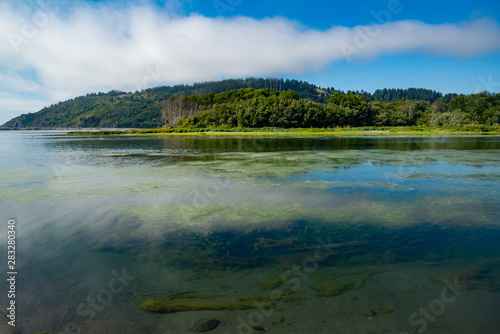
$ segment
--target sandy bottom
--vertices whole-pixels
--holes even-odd
[[[500,326],[500,292],[491,292],[474,289],[459,290],[456,295],[448,289],[445,294],[446,304],[441,293],[447,286],[444,282],[430,280],[442,271],[458,266],[456,262],[443,265],[416,263],[377,267],[380,272],[374,275],[364,286],[333,297],[317,297],[309,286],[322,274],[323,268],[314,270],[300,279],[295,295],[303,297],[304,301],[278,303],[270,310],[216,311],[194,311],[164,314],[147,313],[137,307],[143,299],[165,297],[174,293],[193,291],[221,294],[218,300],[224,302],[235,301],[239,298],[257,295],[270,296],[271,290],[263,290],[257,283],[272,270],[279,275],[275,268],[259,269],[231,272],[222,277],[206,278],[195,278],[201,274],[190,270],[170,270],[143,263],[131,262],[117,255],[111,255],[109,263],[90,273],[85,265],[67,264],[74,279],[68,279],[67,272],[52,269],[61,268],[62,263],[53,263],[30,274],[46,277],[49,271],[51,280],[40,285],[26,284],[21,280],[18,300],[22,307],[19,311],[18,323],[24,333],[36,333],[40,331],[49,331],[53,333],[154,333],[171,334],[188,333],[192,323],[198,319],[215,318],[221,321],[221,325],[210,332],[215,334],[244,333],[259,333],[249,326],[257,322],[269,333],[395,333],[400,334],[424,332],[429,333],[480,334],[497,333]],[[123,267],[133,279],[120,292],[111,294],[111,299],[90,317],[88,299],[99,295],[100,291],[108,289],[109,281],[114,277],[110,270],[120,272]],[[389,306],[394,312],[386,314],[374,314],[372,310],[379,310]]]

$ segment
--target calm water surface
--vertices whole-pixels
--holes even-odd
[[[70,136],[58,131],[1,131],[0,136],[0,209],[2,213],[1,247],[6,255],[8,218],[16,219],[17,323],[25,333],[187,333],[195,320],[214,318],[222,323],[210,333],[248,333],[262,331],[277,333],[498,333],[500,308],[500,136],[292,138],[265,137],[128,137]],[[2,280],[0,302],[4,312],[8,303],[6,280]]]

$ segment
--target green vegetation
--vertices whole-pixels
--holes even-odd
[[[450,101],[454,97],[458,94],[448,94],[444,96],[440,93],[431,90],[425,89],[409,88],[411,89],[378,89],[372,94],[364,92],[352,92],[355,94],[363,96],[367,101],[389,102],[394,101],[400,100],[404,98],[408,100],[415,101],[426,101],[431,102],[442,101],[446,103]]]
[[[107,93],[100,92],[88,94],[49,106],[35,113],[24,114],[13,119],[4,124],[3,127],[10,128],[151,128],[164,125],[161,116],[161,112],[167,100],[178,95],[216,95],[220,93],[246,88],[260,89],[271,88],[278,90],[286,90],[291,89],[298,92],[300,98],[308,99],[319,102],[326,102],[328,94],[316,86],[303,81],[253,78],[245,79],[231,79],[213,82],[196,83],[192,85],[181,85],[156,87],[134,92],[124,92],[113,90]],[[215,100],[220,102],[220,96]]]
[[[329,266],[362,268],[368,265],[385,265],[418,260],[428,262],[442,261],[450,258],[471,259],[481,256],[497,256],[500,246],[497,242],[500,233],[493,228],[471,226],[471,222],[478,222],[477,218],[465,215],[456,207],[469,207],[468,203],[452,197],[453,206],[439,206],[435,209],[427,201],[417,202],[417,206],[431,211],[452,212],[450,216],[445,215],[439,222],[445,226],[421,224],[410,220],[414,211],[408,210],[407,216],[399,217],[399,212],[385,208],[381,211],[374,205],[355,202],[347,209],[327,209],[313,208],[306,212],[292,206],[280,206],[278,210],[261,206],[237,207],[197,219],[180,220],[178,224],[167,225],[178,219],[174,210],[168,211],[168,207],[159,207],[154,215],[145,217],[142,213],[152,211],[148,207],[127,215],[118,220],[102,221],[102,228],[112,229],[113,233],[96,235],[93,241],[96,250],[130,255],[140,260],[146,259],[171,268],[191,268],[198,271],[194,274],[196,278],[219,276],[244,268],[267,267],[268,271],[262,273],[257,282],[262,289],[278,288],[282,282],[281,272],[276,266],[293,266],[312,254],[318,246],[317,237],[332,236],[331,242],[334,253],[322,263]],[[208,232],[195,232],[192,226],[203,226]],[[397,221],[387,224],[385,216],[396,216]],[[344,273],[340,271],[331,274],[328,278],[335,278]],[[452,229],[446,226],[447,220],[454,224]],[[309,196],[316,198],[313,191],[309,189]],[[390,202],[385,205],[393,208],[395,202]],[[433,221],[424,216],[423,221]],[[478,239],[483,240],[481,244],[476,243]],[[295,276],[289,275],[287,280]],[[397,210],[407,210],[403,207]],[[161,219],[155,216],[161,214]]]
[[[354,135],[358,136],[362,135],[369,136],[400,135],[432,135],[455,134],[500,134],[500,126],[496,125],[487,126],[483,125],[468,125],[466,126],[425,126],[403,127],[379,127],[335,128],[331,129],[317,128],[293,128],[289,129],[268,127],[258,128],[226,127],[212,127],[198,128],[194,127],[176,128],[133,129],[129,130],[78,131],[71,131],[70,134],[77,135],[90,135],[94,136],[103,135],[155,135],[188,136],[195,135],[200,136],[215,135],[262,136],[350,136]]]
[[[245,131],[240,128],[276,128],[280,129],[303,128],[367,127],[436,126],[494,125],[500,123],[500,94],[481,93],[470,95],[443,95],[433,91],[422,89],[395,90],[391,89],[378,90],[373,94],[365,92],[343,92],[330,88],[321,88],[307,83],[294,80],[263,79],[249,78],[199,84],[188,86],[159,87],[133,93],[114,91],[107,93],[90,94],[53,105],[33,114],[22,115],[7,122],[3,127],[12,128],[106,128],[133,128],[178,127],[190,132],[199,132],[210,127],[212,131],[223,131],[222,126],[227,131]],[[145,133],[173,132],[178,133],[182,130],[156,130]]]
[[[284,281],[279,275],[273,274],[268,274],[263,278],[259,281],[258,285],[263,289],[273,289],[277,288],[284,283]]]
[[[114,252],[134,254],[139,258],[143,256],[153,256],[158,263],[171,266],[192,268],[212,271],[220,275],[232,270],[244,268],[250,268],[271,263],[295,263],[300,257],[313,251],[316,246],[316,237],[312,228],[300,223],[291,223],[269,230],[265,224],[252,227],[248,227],[244,230],[235,229],[231,231],[218,231],[203,233],[195,233],[186,229],[161,233],[161,242],[144,244],[142,234],[134,231],[120,237],[114,236],[112,238],[106,237],[96,242],[95,249],[104,252]],[[267,288],[277,284],[272,276],[262,279],[262,287]],[[141,230],[138,225],[137,231]],[[201,277],[206,275],[197,275]],[[296,235],[300,235],[300,239]]]
[[[462,126],[472,124],[482,124],[491,125],[500,123],[500,94],[492,94],[484,93],[466,96],[462,95],[456,97],[446,104],[441,101],[433,103],[426,101],[411,101],[406,99],[390,102],[370,102],[361,96],[350,93],[335,92],[328,100],[326,104],[299,98],[298,94],[292,91],[279,92],[270,90],[259,90],[248,89],[225,93],[219,100],[217,94],[212,100],[209,96],[185,97],[178,97],[168,102],[162,112],[168,124],[184,127],[214,127],[219,126],[257,128],[263,127],[294,128],[372,127],[399,126]],[[193,106],[187,103],[180,107],[179,99],[185,99],[201,106],[193,113]]]
[[[363,288],[368,280],[370,280],[377,271],[362,269],[353,269],[335,268],[326,270],[318,274],[316,281],[309,286],[315,291],[315,296],[336,296],[351,290],[357,290]]]
[[[150,298],[142,301],[138,307],[145,311],[156,313],[170,313],[203,310],[243,310],[257,308],[271,309],[277,302],[299,302],[304,300],[304,298],[298,297],[289,292],[282,295],[278,298],[272,298],[269,296],[254,296],[242,298],[234,302],[222,302],[210,300],[218,296],[213,294],[191,292],[187,293],[181,293],[169,296],[163,299]]]
[[[225,303],[210,301],[183,301],[173,300],[145,299],[139,306],[143,311],[158,313],[170,313],[187,311],[208,310],[243,310],[257,308],[254,304],[254,300],[241,301]],[[268,302],[259,304],[260,308],[270,308],[274,305],[269,300]]]

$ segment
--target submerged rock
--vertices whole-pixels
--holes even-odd
[[[255,330],[263,332],[267,331],[266,330],[266,328],[265,328],[261,325],[257,323],[255,323],[250,326]]]
[[[219,320],[215,319],[201,319],[196,321],[191,325],[190,330],[190,331],[195,332],[206,332],[214,329],[219,326],[221,322]]]

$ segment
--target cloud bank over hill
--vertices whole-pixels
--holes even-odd
[[[63,13],[57,6],[30,9],[5,4],[0,6],[0,29],[3,33],[0,38],[0,88],[5,96],[0,103],[0,110],[18,110],[23,103],[30,108],[43,99],[57,101],[92,91],[116,89],[137,90],[163,84],[189,83],[231,77],[278,75],[297,75],[324,70],[333,62],[368,60],[382,56],[403,53],[422,53],[430,55],[468,57],[485,54],[500,49],[500,26],[492,19],[480,19],[454,24],[428,24],[418,21],[391,21],[382,16],[374,17],[374,22],[352,28],[336,26],[326,30],[314,30],[284,18],[255,19],[250,17],[210,18],[198,15],[183,16],[171,15],[150,6],[130,5],[124,8],[108,5],[91,6],[82,4]],[[31,93],[31,101],[26,101],[26,93]]]

